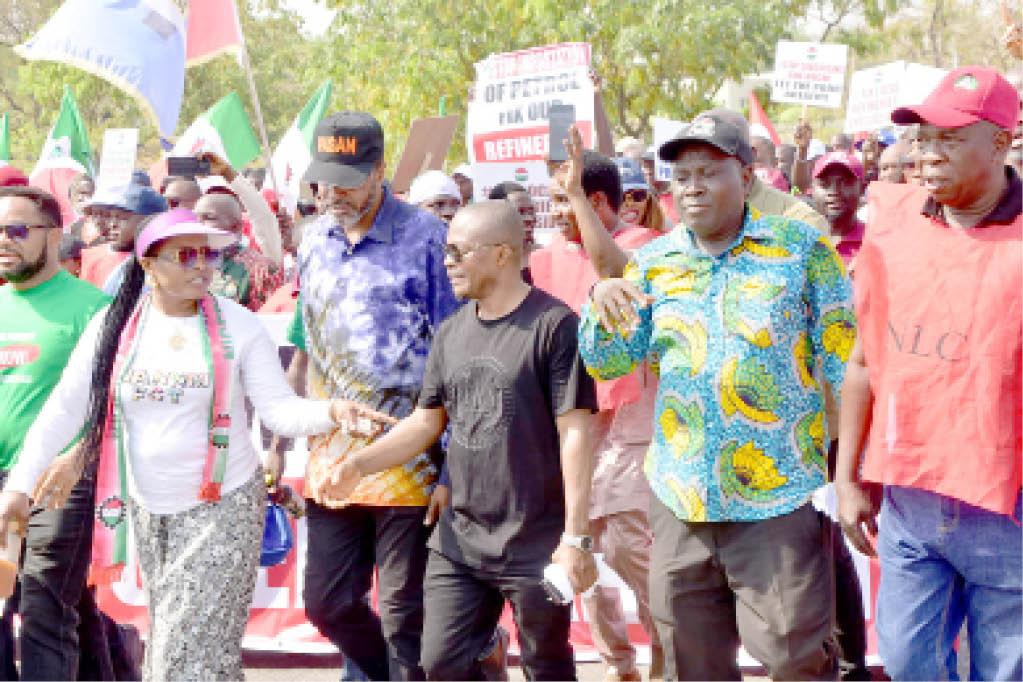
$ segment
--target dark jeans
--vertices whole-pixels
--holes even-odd
[[[524,576],[476,570],[431,550],[425,580],[425,608],[428,626],[424,631],[422,661],[429,680],[485,680],[479,662],[480,652],[486,649],[507,600],[511,603],[517,627],[523,666],[527,680],[576,680],[573,651],[569,643],[571,607],[556,605],[549,601],[541,585],[542,565]]]
[[[423,578],[425,569],[427,528],[423,525],[425,507],[378,507],[355,505],[335,511],[307,500],[308,526],[308,547],[303,598],[308,619],[372,680],[411,680],[425,678],[419,663],[423,620]],[[379,618],[365,599],[370,589],[374,565],[378,567]]]
[[[36,507],[31,513],[19,579],[20,605],[9,600],[0,635],[2,674],[12,680],[9,663],[13,661],[13,637],[9,623],[16,608],[22,615],[20,637],[21,680],[114,680],[114,673],[102,617],[85,582],[91,556],[94,510],[94,480],[84,477],[73,490],[62,509],[50,512]]]
[[[750,654],[764,665],[773,680],[837,679],[836,646],[833,639],[833,589],[830,575],[832,545],[816,511],[808,503],[783,516],[748,522],[683,522],[655,496],[651,497],[650,523],[654,536],[650,570],[650,604],[656,627],[665,652],[665,679],[742,680],[735,658],[740,640]]]

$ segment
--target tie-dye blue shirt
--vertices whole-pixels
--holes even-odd
[[[683,521],[751,521],[782,515],[802,506],[826,479],[826,429],[822,392],[814,377],[815,364],[822,359],[824,378],[838,388],[856,334],[850,286],[841,260],[825,237],[805,223],[747,209],[741,234],[727,250],[715,257],[701,250],[683,224],[636,251],[623,277],[657,300],[642,312],[638,330],[624,338],[619,331],[609,334],[600,324],[590,301],[583,306],[579,350],[593,377],[606,380],[628,374],[647,356],[660,376],[653,438],[644,467],[655,495]]]
[[[301,294],[290,336],[301,344],[309,355],[308,395],[318,398],[342,398],[361,402],[400,418],[411,414],[418,396],[432,340],[441,322],[459,306],[443,266],[446,225],[433,215],[397,199],[387,190],[369,231],[353,247],[328,213],[305,227],[298,255]],[[404,504],[427,495],[438,472],[424,453],[386,477],[364,486],[362,503]]]

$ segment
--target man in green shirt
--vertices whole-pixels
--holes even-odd
[[[0,276],[9,282],[0,288],[0,415],[0,480],[4,479],[20,454],[23,438],[60,377],[70,355],[90,318],[110,300],[97,287],[74,277],[61,268],[57,255],[62,234],[60,208],[53,196],[35,187],[0,187]],[[94,503],[92,483],[84,476],[60,511],[32,510],[21,572],[21,679],[113,679],[108,646],[94,601],[84,584],[90,555]],[[16,679],[12,630],[13,600],[9,600],[0,633],[0,677]],[[79,620],[96,625],[87,628],[79,642]]]

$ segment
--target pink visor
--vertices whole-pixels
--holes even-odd
[[[151,220],[137,237],[135,251],[136,257],[141,258],[156,243],[173,237],[185,235],[208,235],[210,246],[216,248],[223,248],[236,241],[238,237],[231,233],[204,225],[200,223],[198,217],[188,209],[180,208],[163,213]]]

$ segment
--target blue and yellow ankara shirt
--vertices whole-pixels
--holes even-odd
[[[699,248],[684,224],[637,250],[623,276],[656,300],[642,312],[639,327],[627,337],[603,329],[590,301],[583,306],[579,350],[591,374],[600,381],[628,374],[646,357],[660,377],[653,437],[644,468],[655,495],[684,521],[753,521],[786,514],[801,506],[826,479],[826,430],[822,391],[813,375],[818,359],[822,359],[824,378],[838,388],[856,335],[851,287],[840,258],[824,236],[804,223],[747,209],[741,233],[730,247],[715,258]]]

